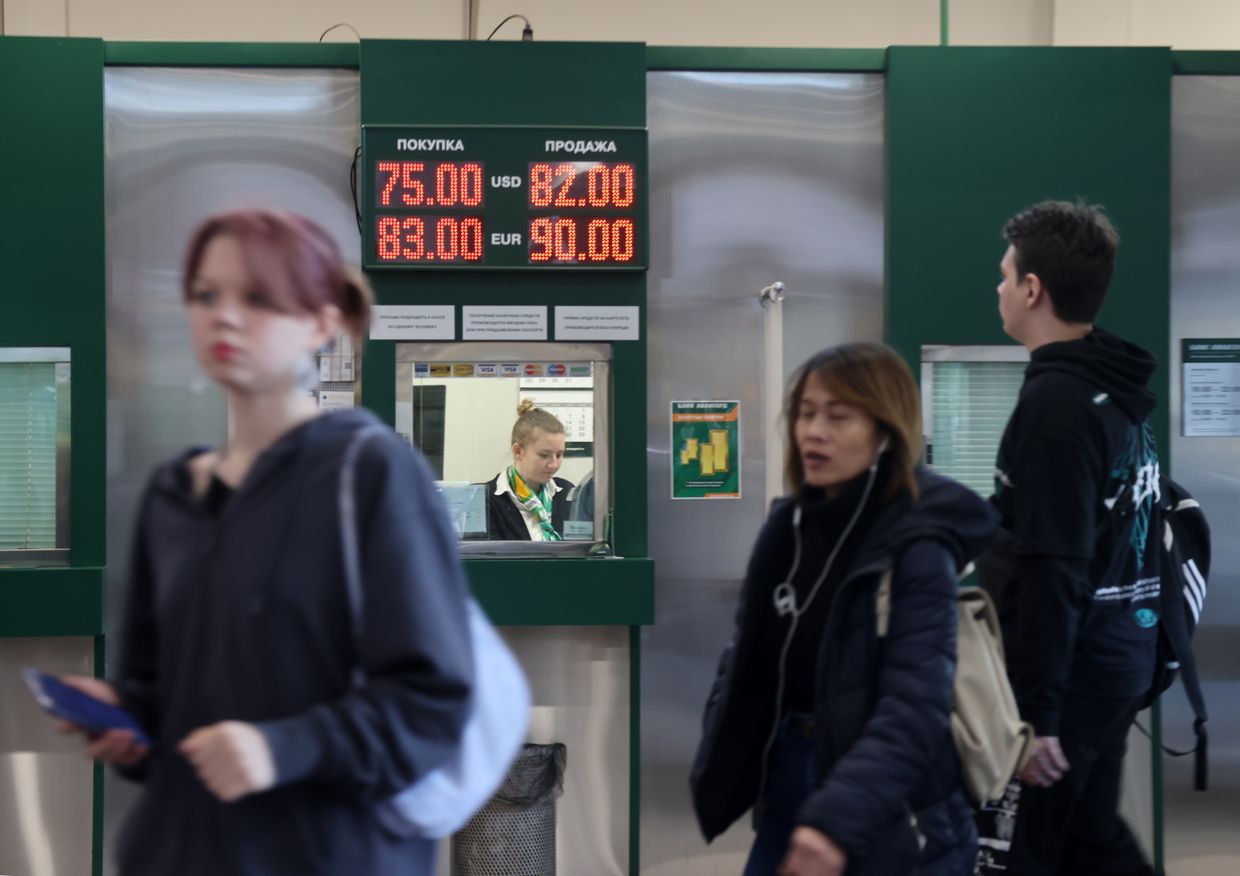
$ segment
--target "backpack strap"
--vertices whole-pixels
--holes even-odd
[[[876,593],[876,601],[875,605],[877,637],[882,640],[888,633],[890,621],[892,586],[894,570],[894,566],[883,571]],[[969,562],[957,577],[958,582],[962,582],[976,571],[974,562]]]
[[[362,575],[356,514],[355,483],[354,475],[357,456],[366,442],[384,431],[380,426],[366,426],[353,433],[343,454],[338,482],[338,513],[345,577],[351,624],[351,637],[359,658],[359,662],[354,666],[352,674],[355,687],[365,683],[365,674],[360,663],[360,647],[362,636],[363,600]]]
[[[1160,502],[1155,505],[1161,514],[1164,531],[1162,559],[1173,568],[1163,570],[1162,585],[1165,590],[1162,606],[1162,627],[1171,646],[1185,693],[1195,718],[1193,726],[1197,744],[1189,751],[1176,751],[1163,745],[1164,752],[1173,756],[1194,755],[1194,786],[1196,790],[1206,790],[1208,783],[1208,735],[1206,727],[1208,716],[1192,647],[1186,612],[1185,595],[1180,592],[1180,577],[1201,576],[1196,566],[1185,562],[1176,541],[1172,518],[1179,512],[1201,507],[1181,486],[1164,475],[1160,479]],[[1204,581],[1201,581],[1200,597],[1204,599]],[[1204,559],[1207,575],[1209,561],[1207,552]]]

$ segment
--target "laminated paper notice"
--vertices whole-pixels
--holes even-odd
[[[1183,434],[1187,437],[1219,437],[1240,436],[1240,339],[1186,339],[1182,339],[1183,383]]]
[[[462,337],[466,340],[547,340],[547,306],[462,306]]]
[[[616,341],[638,340],[640,336],[640,316],[638,306],[556,306],[555,311],[555,340]]]
[[[686,499],[741,498],[740,466],[739,401],[684,401],[672,403],[671,417],[672,477],[672,499]]]
[[[321,390],[318,394],[319,409],[324,412],[336,410],[352,409],[354,405],[354,393],[350,391]]]
[[[454,340],[456,335],[454,305],[412,306],[397,306],[377,305],[372,308],[370,338],[378,340]]]

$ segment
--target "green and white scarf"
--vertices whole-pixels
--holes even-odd
[[[532,491],[518,473],[515,465],[508,468],[508,480],[511,488],[521,505],[531,512],[537,514],[541,527],[544,541],[560,541],[563,537],[553,528],[551,516],[552,495],[549,485],[544,485],[537,494]]]

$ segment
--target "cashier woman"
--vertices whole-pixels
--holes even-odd
[[[562,465],[566,444],[564,425],[552,414],[535,406],[532,400],[521,401],[511,437],[512,464],[487,483],[488,540],[526,540],[550,542],[562,540],[564,524],[572,482],[554,476]]]

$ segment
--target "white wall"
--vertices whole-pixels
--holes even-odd
[[[1235,0],[1058,0],[1055,5],[1054,38],[1056,45],[1169,45],[1175,48],[1196,50],[1240,48],[1240,4]]]
[[[463,0],[249,0],[47,0],[0,0],[4,11],[5,33],[12,35],[46,35],[100,37],[106,40],[176,41],[315,42],[326,28],[339,22],[349,22],[364,38],[433,39],[459,39],[464,34],[465,8]],[[351,31],[340,27],[327,36],[326,41],[355,41]]]
[[[940,4],[939,0],[670,0],[474,0],[477,36],[484,37],[509,13],[520,11],[531,20],[538,40],[643,41],[653,45],[808,47],[848,48],[940,42]],[[313,42],[330,25],[346,21],[365,38],[460,39],[468,35],[468,0],[165,0],[0,0],[2,31],[10,35],[93,36],[108,40]],[[950,0],[949,42],[955,45],[1164,45],[1184,49],[1240,49],[1240,3],[1235,0]],[[519,39],[521,24],[510,21],[495,39]],[[327,41],[352,41],[353,32],[341,27],[327,36]]]

